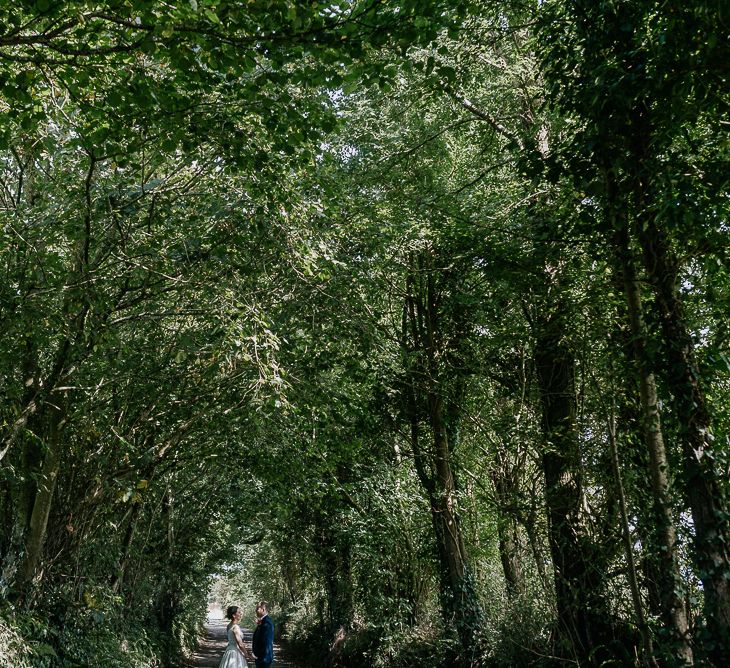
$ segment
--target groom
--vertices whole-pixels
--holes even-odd
[[[273,648],[274,626],[272,621],[268,615],[268,603],[265,601],[260,601],[256,606],[257,625],[253,635],[252,646],[252,651],[255,661],[256,668],[269,668],[273,662]]]

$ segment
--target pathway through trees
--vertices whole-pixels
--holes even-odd
[[[227,643],[226,634],[227,619],[209,619],[206,625],[206,634],[190,661],[189,668],[217,668]],[[288,654],[285,647],[275,643],[274,652],[276,660],[275,664],[277,668],[302,668]],[[250,647],[252,636],[252,630],[244,629],[245,642]]]

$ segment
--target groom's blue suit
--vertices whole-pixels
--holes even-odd
[[[257,668],[269,668],[273,662],[273,649],[274,627],[273,623],[267,613],[261,620],[254,632],[252,642],[252,649],[253,653],[256,657],[255,663]]]

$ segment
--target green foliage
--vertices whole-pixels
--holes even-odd
[[[14,615],[8,613],[8,611],[3,611],[2,617],[0,617],[0,665],[3,668],[30,668],[33,648],[23,636],[27,637]]]
[[[631,253],[643,261],[642,233],[661,231],[672,263],[659,278],[644,261],[639,300],[647,312],[647,356],[656,372],[662,427],[669,449],[670,516],[678,520],[679,587],[696,616],[702,603],[686,501],[681,491],[683,419],[656,281],[669,277],[688,335],[682,342],[708,406],[708,470],[726,472],[730,418],[727,243],[728,177],[726,41],[714,9],[699,1],[660,11],[650,2],[461,2],[125,1],[61,3],[39,0],[0,6],[0,529],[0,594],[13,602],[0,625],[0,660],[12,666],[174,666],[193,644],[209,600],[243,606],[251,627],[254,600],[269,599],[277,627],[313,664],[386,666],[438,665],[545,666],[559,660],[628,662],[640,647],[635,631],[642,611],[658,656],[671,658],[674,639],[662,631],[649,457],[644,446],[633,342],[614,246],[616,232],[629,231]],[[569,370],[558,397],[573,410],[567,425],[551,429],[544,370]],[[620,537],[619,482],[625,488],[630,548],[638,567],[639,597],[633,599]],[[448,572],[447,533],[439,519],[448,509],[463,571]],[[699,662],[715,640],[697,616],[689,633]],[[601,631],[593,652],[581,645],[582,610]],[[583,569],[566,603],[560,558]],[[28,565],[30,526],[42,528],[36,564]],[[620,481],[612,465],[610,434],[617,436]],[[560,475],[550,480],[548,463],[560,460]],[[718,492],[718,518],[728,512]]]
[[[61,600],[55,596],[50,599],[52,606],[45,609],[47,616],[43,617],[17,612],[8,615],[3,622],[3,647],[0,665],[10,668],[49,668],[98,665],[113,666],[117,668],[152,668],[161,665],[159,639],[153,639],[140,621],[131,620],[123,615],[120,603],[108,595],[104,601],[88,598],[89,605],[82,608],[68,600]],[[55,607],[63,602],[70,607],[59,614],[52,614]]]

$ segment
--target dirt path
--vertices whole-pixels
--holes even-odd
[[[206,635],[201,641],[197,650],[191,659],[188,668],[217,668],[227,643],[226,632],[227,620],[209,619],[206,625]],[[275,668],[298,668],[297,664],[287,655],[286,649],[277,644],[274,645]],[[248,629],[243,629],[246,646],[250,647],[252,636],[252,631]],[[249,664],[249,668],[254,668],[253,664]]]

